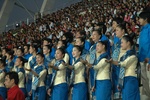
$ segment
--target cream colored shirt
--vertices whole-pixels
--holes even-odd
[[[120,61],[120,66],[123,67],[125,67],[125,76],[135,76],[136,77],[137,76],[135,70],[136,72],[136,67],[138,62],[138,58],[134,55],[133,55],[129,57],[128,58],[121,62]]]
[[[45,86],[45,81],[47,73],[47,70],[45,69],[43,70],[39,73],[39,78],[38,76],[39,80],[37,87]],[[33,74],[32,81],[33,83],[34,80],[34,76]],[[35,66],[34,69],[38,67],[39,66]]]
[[[69,62],[69,56],[66,52],[65,55],[63,59],[65,62],[66,63],[68,64]]]
[[[0,87],[4,87],[5,74],[3,71],[1,74],[0,72]]]
[[[21,72],[18,73],[19,79],[19,83],[18,84],[19,88],[25,88],[24,84],[25,82],[25,75]]]
[[[77,62],[74,66],[75,75],[74,84],[81,83],[81,82],[85,82],[84,71],[85,73],[85,67],[83,63],[79,62]]]
[[[98,72],[96,78],[96,80],[101,80],[110,79],[110,63],[108,63],[104,60],[106,60],[106,58],[104,58],[100,60],[98,64],[93,66],[94,70],[97,70]]]
[[[66,83],[66,66],[62,65],[61,63],[58,67],[59,70],[57,71],[54,81],[54,85],[57,85],[62,83]],[[53,66],[54,65],[56,61],[55,58],[52,62]]]
[[[124,50],[120,49],[120,53],[119,56],[118,61],[120,61],[120,59],[126,52],[126,50]]]
[[[68,64],[69,62],[69,56],[66,52],[65,55],[63,59],[65,62],[66,63]],[[52,68],[49,67],[48,70],[48,74],[52,74]],[[53,64],[55,60],[53,61],[52,59],[53,63],[52,61]],[[50,61],[50,63],[51,63],[51,62]]]
[[[28,60],[27,64],[26,64],[25,68],[30,69],[31,69],[29,61],[30,62],[32,60],[33,56],[31,56]],[[28,71],[25,70],[25,72],[27,75],[32,72]]]

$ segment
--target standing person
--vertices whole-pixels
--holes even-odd
[[[6,72],[5,78],[5,82],[4,83],[6,87],[6,88],[10,89],[7,91],[7,100],[25,100],[25,97],[23,92],[19,89],[18,84],[19,82],[19,78],[18,73],[14,72],[8,72],[7,74]]]
[[[33,55],[29,58],[26,68],[29,69],[34,69],[34,66],[36,66],[36,55],[38,51],[38,46],[34,44],[32,45],[30,45],[29,50],[30,54],[31,54]],[[32,73],[28,71],[26,71],[26,86],[27,94],[28,98],[30,98],[29,93],[31,91],[32,81]]]
[[[55,51],[57,50],[53,47],[52,40],[48,38],[44,38],[43,41],[43,46],[46,45],[48,45],[52,47],[51,50],[50,56],[51,55],[54,59],[55,55]]]
[[[12,70],[14,66],[13,57],[14,59],[13,55],[14,57],[14,52],[13,51],[10,51],[6,52],[6,65],[5,70],[6,68],[6,72],[8,72],[12,71]]]
[[[73,48],[72,54],[73,56],[73,62],[72,66],[68,65],[67,66],[68,68],[72,70],[71,77],[70,86],[71,84],[70,88],[73,88],[72,95],[72,100],[87,100],[87,86],[84,75],[85,71],[85,65],[79,60],[81,60],[82,48],[83,47],[77,46],[75,45]]]
[[[57,49],[60,48],[66,49],[64,50],[67,51],[66,50],[67,44],[65,40],[59,40],[57,44]],[[69,54],[66,52],[65,52],[64,59],[62,59],[66,62],[65,63],[69,64]],[[70,69],[67,68],[66,73],[66,78],[68,85],[69,83],[70,73]]]
[[[111,87],[110,72],[110,64],[104,61],[109,57],[107,53],[107,42],[102,41],[98,41],[100,42],[97,42],[96,49],[96,54],[95,52],[96,59],[94,63],[92,64],[91,64],[86,61],[83,62],[85,63],[87,67],[95,69],[94,70],[94,84],[92,88],[92,91],[95,91],[95,100],[111,100]]]
[[[83,38],[84,40],[84,45],[83,46],[85,50],[89,50],[91,46],[91,43],[86,40],[86,31],[82,30],[83,31],[77,31],[77,33],[75,35],[76,38]]]
[[[150,12],[142,12],[141,14],[140,12],[139,18],[139,22],[142,27],[141,30],[139,37],[139,60],[141,67],[141,77],[142,75],[141,79],[143,84],[143,88],[142,92],[144,96],[145,94],[150,100],[150,85],[149,87],[150,81],[150,75],[148,74],[147,73],[147,68],[149,72],[150,66],[150,38],[149,40],[150,34]]]
[[[114,61],[111,59],[110,61],[111,63],[120,67],[122,68],[120,68],[119,79],[118,88],[122,93],[122,99],[125,100],[140,100],[140,98],[139,87],[137,78],[136,69],[138,61],[138,57],[137,59],[135,50],[132,49],[133,44],[133,40],[130,36],[126,35],[121,39],[121,48],[124,50],[126,50],[126,53],[121,57],[119,61]]]
[[[94,64],[94,63],[96,59],[95,55],[96,51],[96,45],[99,40],[103,41],[107,41],[108,39],[104,34],[103,36],[101,31],[103,30],[99,29],[97,29],[92,32],[92,36],[91,37],[94,43],[91,47],[89,51],[89,55],[90,53],[89,58],[89,62],[90,64]],[[92,68],[90,68],[90,77],[89,75],[90,79],[90,87],[91,89],[94,85],[94,69]],[[95,96],[95,94],[93,91],[92,93],[92,97],[94,100]]]
[[[50,69],[48,64],[53,60],[53,58],[50,53],[51,51],[51,47],[48,45],[44,45],[43,47],[44,61],[44,65],[45,65],[48,72],[46,79],[46,91],[48,89],[51,82],[52,76],[52,69],[51,67]]]
[[[19,78],[19,82],[18,85],[20,89],[21,89],[25,96],[26,96],[26,92],[25,83],[25,75],[24,64],[25,62],[23,61],[25,61],[23,57],[19,56],[19,58],[18,56],[15,63],[16,69],[15,70],[18,74]]]
[[[117,42],[118,44],[119,39],[120,38],[116,37],[116,32],[115,34],[116,30],[116,27],[123,22],[123,19],[119,18],[115,18],[114,20],[113,18],[112,27],[113,34],[112,32],[113,39],[113,43],[112,50],[113,52],[116,47]]]
[[[73,37],[73,33],[69,32],[67,32],[63,34],[62,39],[63,40],[65,40],[67,44],[66,51],[69,55],[69,60],[70,58],[69,64],[72,64],[72,58],[73,58],[72,54],[73,44],[72,45]]]
[[[112,59],[115,61],[121,60],[120,59],[120,58],[125,52],[125,50],[122,50],[121,47],[121,39],[124,35],[126,33],[126,29],[124,24],[119,24],[118,26],[117,24],[116,30],[116,34],[117,38],[119,38],[118,42],[115,44],[114,50],[112,55]],[[115,65],[113,65],[112,72],[112,76],[113,90],[113,95],[114,99],[119,99],[121,95],[117,87],[118,83],[119,74],[120,70],[120,67],[119,67]]]
[[[83,37],[78,37],[77,39],[76,37],[75,44],[76,45],[80,46],[84,49],[82,49],[82,53],[81,56],[84,61],[87,57],[88,52],[89,54],[88,49],[87,51],[84,47],[85,41]]]
[[[63,59],[65,54],[65,50],[61,48],[58,48],[56,51],[55,55],[55,59],[48,65],[52,68],[53,68],[53,73],[51,85],[47,92],[50,96],[51,94],[51,100],[68,100],[68,86],[66,80],[66,67],[62,64],[64,61]]]
[[[1,99],[0,100],[5,100],[6,98],[6,89],[4,85],[5,75],[6,72],[5,67],[6,63],[5,65],[5,60],[1,59],[0,60],[0,96],[3,98]]]
[[[62,48],[66,50],[66,47],[67,45],[65,40],[59,40],[57,44],[57,49],[60,48]],[[65,55],[63,61],[64,59],[65,63],[69,64],[69,56],[67,52],[65,52]]]
[[[40,53],[37,53],[36,58],[37,65],[33,67],[35,68],[33,69],[25,69],[28,71],[32,72],[33,76],[32,79],[32,92],[31,90],[29,94],[32,95],[32,100],[36,100],[34,99],[39,100],[45,100],[46,98],[46,92],[45,81],[47,73],[46,66],[45,68],[44,61],[44,54]]]
[[[27,60],[32,56],[29,52],[30,45],[29,44],[25,44],[27,45],[24,45],[24,58]]]

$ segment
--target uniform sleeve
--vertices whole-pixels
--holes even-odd
[[[55,63],[55,59],[54,59],[48,64],[50,64],[54,65]]]
[[[39,81],[44,80],[46,76],[47,72],[47,70],[45,69],[42,71],[41,71],[38,78],[39,78]]]
[[[127,67],[135,61],[137,61],[138,60],[136,56],[134,55],[127,58],[127,59],[121,62],[120,61],[120,66],[125,67]]]
[[[76,70],[84,65],[80,62],[78,62],[78,63],[74,65],[74,69]]]
[[[19,79],[20,81],[23,77],[23,73],[21,72],[18,73]]]
[[[66,53],[64,57],[65,64],[66,62],[68,65],[69,61],[69,55]]]
[[[58,66],[59,71],[60,70],[62,70],[66,68],[67,67],[61,64]]]
[[[90,61],[90,54],[87,54],[86,59],[89,63]]]
[[[26,64],[25,62],[25,68],[30,69],[29,61],[31,60],[29,60]],[[27,74],[31,73],[29,71],[25,70],[25,73]]]
[[[15,71],[16,73],[16,67],[15,65],[12,69],[12,71]]]
[[[100,62],[96,65],[93,66],[94,70],[100,70],[98,69],[102,68],[108,64],[110,64],[105,61],[106,59],[107,58],[102,58],[104,59],[100,60]]]
[[[2,83],[3,78],[4,80],[5,74],[4,72],[3,72],[1,73],[0,74],[0,83]]]

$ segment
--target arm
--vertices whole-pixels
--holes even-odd
[[[74,65],[74,69],[76,70],[81,67],[84,66],[83,63],[79,62]]]
[[[28,69],[26,68],[24,69],[30,72],[35,76],[38,77],[39,76],[36,72],[31,69]]]
[[[23,77],[23,73],[21,72],[18,73],[19,79],[20,81]]]
[[[133,63],[134,61],[138,61],[137,57],[134,55],[129,57],[128,58],[121,62],[120,63],[121,66],[123,67],[127,67]]]
[[[3,73],[0,73],[0,82],[2,82],[5,76],[5,72],[1,72]]]
[[[32,57],[30,57],[28,61],[26,66],[25,67],[25,68],[30,69],[31,68],[29,63]],[[29,75],[29,71],[25,71],[27,75],[28,73]]]
[[[94,69],[97,70],[104,67],[104,66],[108,66],[106,65],[110,64],[105,61],[107,59],[102,59],[98,64],[93,66]]]
[[[69,56],[66,52],[63,60],[67,63],[69,63]]]
[[[67,66],[68,68],[72,70],[73,68],[74,67],[68,64],[63,62],[62,64],[63,66]]]
[[[47,70],[45,68],[44,70],[40,72],[39,77],[39,81],[44,80],[47,73]]]

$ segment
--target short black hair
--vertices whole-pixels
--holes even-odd
[[[40,52],[35,55],[38,55],[44,58],[44,54]]]
[[[56,50],[60,50],[62,54],[66,55],[64,54],[66,53],[64,48],[62,47],[61,47]]]
[[[52,40],[48,38],[43,38],[43,41],[47,41],[48,43],[52,43]]]
[[[78,32],[80,33],[79,34],[82,36],[83,36],[84,39],[86,39],[86,31],[82,30]]]
[[[102,28],[98,28],[100,29],[94,29],[93,32],[95,31],[101,36],[102,36]],[[101,38],[102,37],[100,37],[100,38]]]
[[[108,41],[106,40],[102,41],[98,41],[98,43],[100,43],[105,46],[105,51],[107,51],[107,45]]]
[[[80,51],[81,52],[80,56],[82,53],[83,47],[82,46],[74,45],[73,49],[74,48],[77,48],[79,52]]]
[[[29,44],[25,44],[24,47],[26,46],[29,51],[29,49],[30,45]]]
[[[24,48],[20,46],[16,49],[19,50],[23,53],[24,53]]]
[[[128,42],[130,42],[130,45],[133,46],[134,44],[133,39],[134,37],[129,35],[125,35],[121,38]]]
[[[141,18],[145,20],[147,19],[147,22],[150,23],[150,12],[142,12],[139,14],[139,18]]]
[[[10,72],[6,73],[5,77],[8,76],[9,76],[10,81],[11,80],[14,79],[15,84],[18,85],[19,81],[19,77],[17,72],[11,71],[13,72]]]
[[[22,60],[22,66],[24,66],[24,63],[28,62],[28,60],[21,56],[20,56],[16,58],[20,59],[21,62]]]
[[[123,19],[119,17],[115,18],[112,20],[118,24],[121,24],[123,21]]]
[[[0,63],[4,65],[2,66],[6,66],[6,62],[5,59],[0,58]]]
[[[30,47],[34,48],[37,53],[38,51],[38,45],[36,44],[31,44]]]

